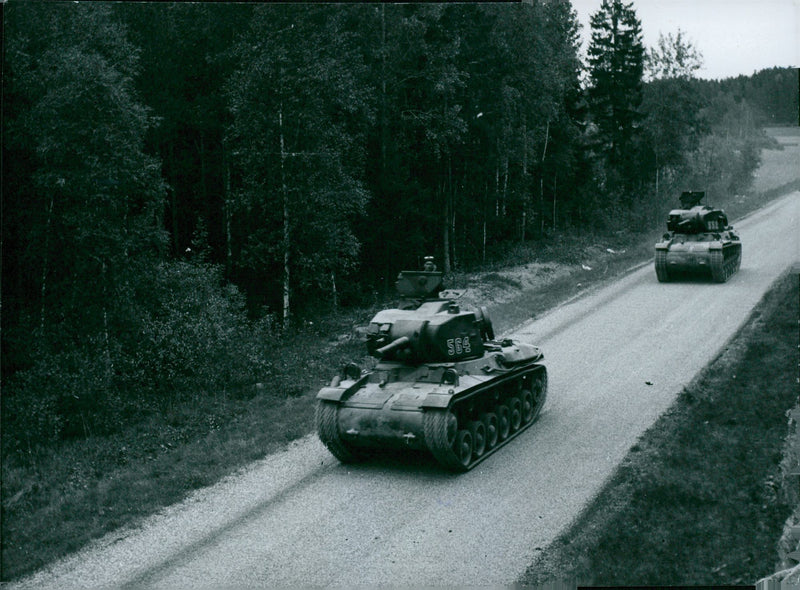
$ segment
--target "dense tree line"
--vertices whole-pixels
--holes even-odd
[[[511,244],[545,240],[562,231],[604,231],[658,220],[681,188],[705,187],[712,195],[744,190],[758,161],[759,125],[797,122],[797,72],[773,68],[748,78],[711,82],[691,77],[700,57],[679,34],[646,51],[633,5],[605,0],[594,17],[587,65],[580,62],[576,14],[567,0],[539,0],[520,4],[314,4],[8,3],[5,10],[3,185],[3,340],[4,426],[28,438],[10,437],[15,445],[116,428],[130,416],[190,389],[220,389],[255,380],[264,363],[263,335],[314,307],[357,303],[362,292],[386,288],[400,268],[418,265],[422,255],[435,254],[445,272],[480,265]]]

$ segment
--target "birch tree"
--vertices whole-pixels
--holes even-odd
[[[236,50],[240,66],[227,85],[228,104],[234,119],[227,133],[227,143],[240,179],[234,211],[243,243],[237,264],[253,275],[271,283],[272,295],[266,294],[286,323],[291,318],[293,296],[297,289],[332,288],[331,278],[354,268],[360,249],[351,229],[353,221],[363,212],[368,196],[359,178],[363,164],[363,135],[374,114],[368,107],[360,80],[363,75],[363,62],[350,33],[343,24],[350,12],[321,6],[264,5],[257,10],[250,32]]]

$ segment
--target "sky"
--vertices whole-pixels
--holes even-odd
[[[696,72],[696,78],[719,79],[741,75],[750,75],[757,71],[771,67],[800,67],[800,0],[633,0],[633,7],[642,24],[643,42],[647,48],[657,47],[659,34],[674,36],[680,29],[684,38],[688,39],[702,55],[704,66]],[[581,34],[584,55],[590,38],[590,16],[598,11],[602,0],[570,0],[582,25]]]

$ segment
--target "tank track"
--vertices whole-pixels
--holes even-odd
[[[659,282],[670,282],[669,271],[667,265],[667,250],[656,250],[655,257],[655,267],[657,278]]]
[[[424,435],[427,446],[437,461],[450,470],[458,472],[468,471],[528,428],[539,417],[547,395],[547,373],[544,366],[538,365],[522,372],[512,380],[505,380],[500,384],[458,399],[454,399],[446,409],[427,409],[423,417]]]
[[[736,243],[726,247],[722,250],[716,250],[711,253],[711,269],[712,279],[718,283],[724,283],[734,274],[739,270],[741,263],[741,244]]]
[[[334,402],[323,400],[318,400],[316,408],[316,421],[318,436],[332,454],[342,463],[354,463],[363,461],[367,456],[359,449],[350,445],[342,439],[338,427],[338,404]]]

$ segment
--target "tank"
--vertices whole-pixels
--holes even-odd
[[[442,273],[431,270],[400,272],[396,285],[402,299],[397,308],[382,310],[375,315],[366,330],[366,349],[377,360],[373,369],[366,370],[351,362],[317,396],[316,421],[318,436],[335,457],[345,464],[363,460],[379,449],[411,449],[430,453],[445,468],[458,472],[469,470],[509,442],[534,423],[541,411],[547,396],[547,374],[541,350],[533,345],[508,339],[496,340],[486,307],[471,311],[461,310],[456,298],[439,292],[442,286]]]
[[[705,193],[701,191],[686,191],[680,196],[681,208],[670,211],[667,223],[668,233],[663,234],[663,239],[655,245],[655,268],[657,277],[660,282],[667,282],[683,275],[690,274],[710,276],[713,281],[723,283],[739,270],[741,262],[741,244],[739,236],[734,233],[723,210],[699,204]]]

